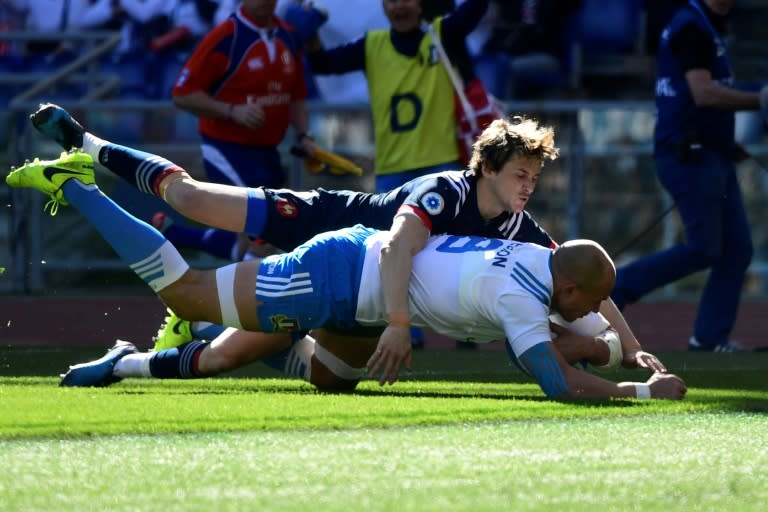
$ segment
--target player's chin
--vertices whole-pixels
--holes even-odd
[[[579,314],[572,311],[558,311],[558,312],[563,319],[567,322],[573,322],[585,315],[579,315]]]
[[[526,200],[519,200],[514,202],[511,206],[511,211],[516,213],[521,212],[524,210],[526,206],[528,201]]]

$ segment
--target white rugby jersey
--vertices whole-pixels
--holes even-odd
[[[549,327],[549,316],[553,284],[550,263],[553,249],[507,240],[451,235],[430,237],[426,247],[414,258],[409,290],[411,323],[415,326],[425,327],[457,340],[485,343],[506,338],[518,357],[532,346],[552,339]],[[382,232],[371,236],[367,241],[355,319],[362,325],[385,325],[387,320],[381,284],[379,264],[381,245],[388,233]]]

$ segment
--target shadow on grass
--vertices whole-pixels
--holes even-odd
[[[415,353],[414,372],[403,375],[398,386],[378,389],[365,386],[353,392],[357,396],[386,396],[422,398],[484,398],[496,400],[516,400],[543,401],[548,400],[536,391],[529,393],[514,386],[520,384],[532,384],[531,380],[510,364],[506,354],[500,352],[478,351],[426,350]],[[768,411],[768,400],[758,395],[768,396],[768,352],[725,354],[671,352],[658,354],[670,370],[683,378],[691,391],[684,402],[727,410],[764,413]],[[311,386],[294,380],[280,380],[277,372],[257,362],[213,380],[174,381],[174,386],[162,381],[129,380],[108,388],[112,391],[129,394],[152,394],[157,393],[180,394],[283,393],[298,394],[331,394],[318,391]],[[71,364],[90,360],[103,356],[104,348],[48,348],[2,347],[0,351],[0,383],[7,385],[22,385],[43,386],[58,385],[58,376]],[[429,382],[470,382],[488,386],[500,385],[494,391],[480,390],[475,392],[423,389],[412,389],[422,383],[429,389]],[[644,381],[649,374],[641,370],[622,370],[604,377],[616,381]],[[586,406],[631,406],[633,400],[583,401]],[[2,379],[3,375],[16,379]]]

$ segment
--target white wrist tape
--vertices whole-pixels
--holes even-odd
[[[643,383],[638,383],[634,385],[635,387],[636,397],[638,400],[651,399],[651,394],[650,385]]]

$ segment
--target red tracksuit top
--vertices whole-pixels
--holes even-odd
[[[255,146],[277,146],[281,141],[290,123],[290,106],[293,101],[304,100],[308,94],[304,78],[301,50],[293,35],[293,27],[275,16],[274,20],[275,26],[269,32],[255,23],[241,7],[226,20],[212,29],[201,41],[180,72],[172,92],[173,96],[182,96],[199,91],[205,91],[217,100],[233,104],[260,103],[266,115],[267,122],[262,128],[251,130],[230,120],[199,117],[199,133],[214,139]]]

